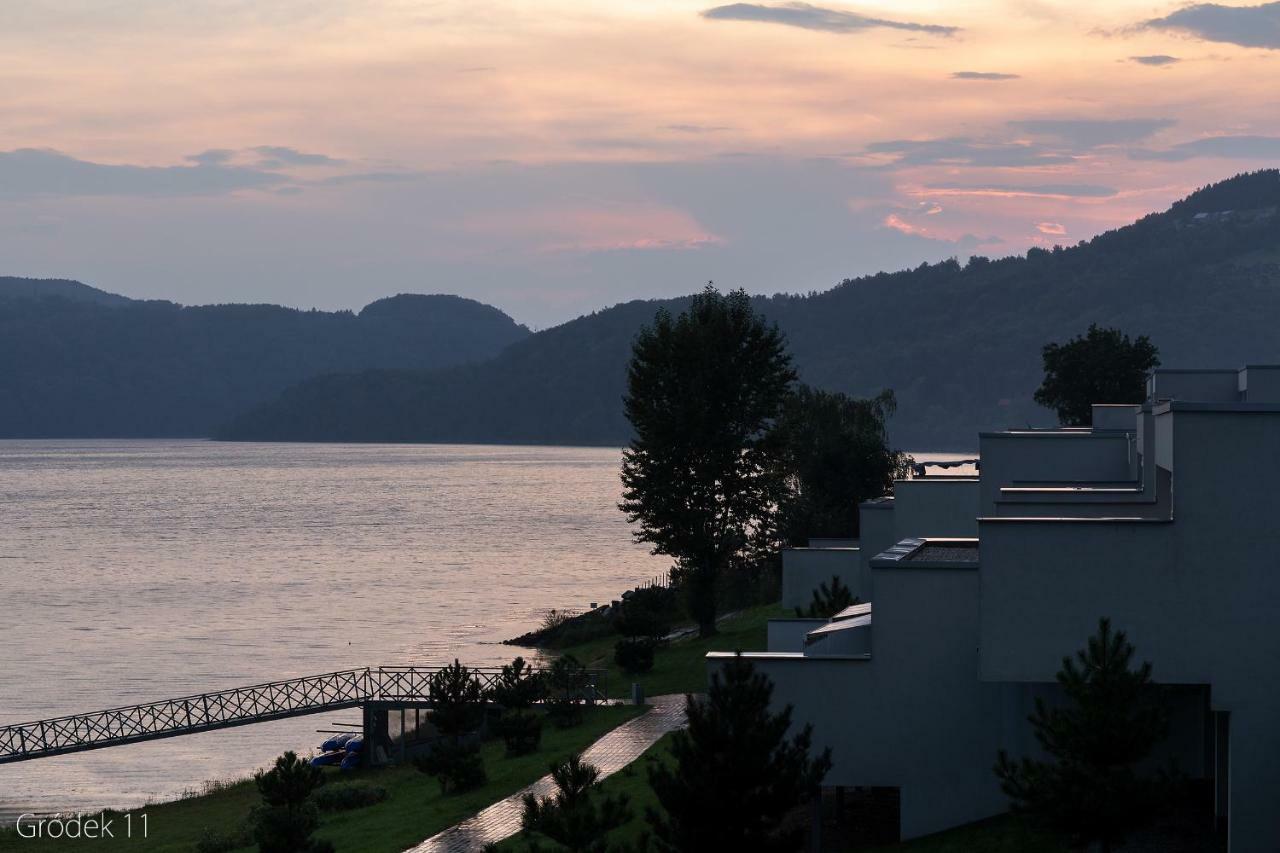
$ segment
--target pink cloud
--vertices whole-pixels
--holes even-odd
[[[1061,224],[1054,222],[1041,222],[1036,225],[1037,230],[1042,234],[1060,236],[1066,234],[1066,228]]]

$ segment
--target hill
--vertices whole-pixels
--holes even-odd
[[[1065,339],[1096,322],[1151,336],[1166,366],[1209,366],[1280,360],[1280,248],[1280,171],[1266,170],[1233,178],[1198,191],[1163,211],[1069,248],[1033,249],[1026,256],[942,263],[844,281],[829,291],[812,295],[761,297],[756,306],[784,329],[802,378],[815,386],[863,395],[891,386],[898,394],[899,411],[890,428],[897,445],[917,450],[974,449],[978,430],[1050,423],[1050,415],[1030,399],[1041,377],[1040,348],[1048,341]],[[625,303],[530,336],[488,362],[435,372],[381,371],[319,377],[290,388],[279,398],[239,417],[219,432],[224,439],[499,442],[621,444],[630,435],[620,405],[631,338],[659,307],[679,308],[683,301]]]
[[[129,300],[71,280],[0,279],[0,426],[0,438],[208,436],[218,424],[271,399],[292,384],[320,374],[376,368],[436,369],[487,359],[530,333],[498,309],[456,296],[401,295],[373,302],[359,313],[304,311],[271,305],[220,305],[185,307],[170,302]]]

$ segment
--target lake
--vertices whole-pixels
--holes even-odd
[[[0,575],[7,610],[0,631],[0,723],[24,721],[365,665],[462,662],[473,665],[505,664],[518,650],[496,643],[535,627],[548,608],[584,609],[665,572],[670,562],[635,544],[619,510],[618,449],[420,445],[227,444],[204,441],[0,441]],[[315,730],[360,718],[350,710],[0,766],[0,821],[23,812],[128,807],[175,797],[210,780],[242,777],[287,749],[310,753],[319,741]]]

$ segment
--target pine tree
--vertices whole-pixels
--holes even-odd
[[[609,847],[605,838],[607,833],[627,822],[632,817],[626,795],[608,796],[600,794],[597,789],[599,770],[595,766],[583,761],[580,754],[574,754],[566,761],[552,766],[551,774],[557,788],[556,795],[539,800],[533,793],[525,794],[522,827],[526,833],[538,833],[560,844],[573,853],[604,853]],[[535,840],[529,840],[528,849],[535,852],[541,849]]]
[[[804,826],[784,826],[783,817],[815,795],[831,765],[829,749],[811,759],[811,726],[806,726],[788,739],[792,709],[788,706],[777,714],[770,711],[773,685],[765,675],[756,673],[751,664],[739,655],[712,676],[706,700],[687,697],[688,728],[673,735],[674,768],[659,764],[650,768],[649,780],[663,811],[647,809],[646,817],[653,831],[656,850],[667,851],[710,850],[795,851],[805,832]]]
[[[1076,659],[1064,658],[1057,679],[1069,703],[1054,707],[1039,699],[1029,720],[1050,761],[1012,760],[1004,750],[999,753],[995,771],[1016,809],[1030,814],[1079,843],[1098,842],[1105,853],[1149,818],[1165,787],[1163,780],[1140,776],[1135,768],[1168,733],[1168,720],[1148,663],[1131,670],[1134,649],[1122,631],[1112,631],[1110,620],[1103,618],[1085,650],[1077,652]]]
[[[624,453],[622,476],[624,492],[620,507],[637,527],[635,539],[652,544],[654,553],[676,557],[676,575],[686,591],[690,610],[703,636],[715,634],[716,586],[722,574],[751,554],[763,531],[773,531],[780,492],[776,467],[771,464],[765,434],[779,414],[795,376],[782,334],[755,312],[745,291],[734,291],[724,297],[710,285],[675,319],[663,309],[635,338],[624,406],[635,435]]]
[[[797,617],[820,618],[831,618],[841,611],[860,601],[841,580],[838,575],[833,575],[830,584],[824,582],[820,583],[819,588],[813,591],[812,601],[806,613],[799,607],[795,608]]]
[[[309,800],[311,793],[325,783],[322,771],[291,751],[279,756],[271,770],[255,772],[254,780],[264,804],[253,813],[254,836],[261,853],[330,853],[333,849],[329,842],[311,839],[311,835],[319,826],[319,809]]]

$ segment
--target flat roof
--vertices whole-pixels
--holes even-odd
[[[952,538],[931,537],[904,539],[872,559],[870,566],[874,569],[898,568],[925,569],[976,569],[979,565],[979,540],[974,538]]]

